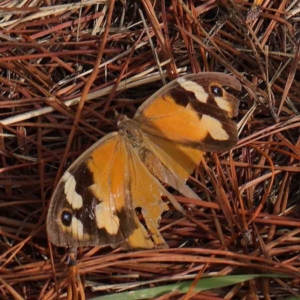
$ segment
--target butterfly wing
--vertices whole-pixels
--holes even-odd
[[[144,134],[145,147],[141,153],[141,158],[145,164],[157,178],[175,188],[188,197],[197,197],[190,189],[185,186],[185,182],[201,159],[203,153],[208,151],[221,152],[228,150],[237,143],[237,130],[236,123],[229,119],[237,115],[238,109],[238,100],[224,88],[227,86],[236,90],[241,90],[240,84],[234,77],[220,73],[205,73],[188,75],[173,81],[160,90],[141,105],[134,116],[134,120],[138,123]]]
[[[117,133],[113,133],[108,135],[95,144],[80,156],[63,175],[52,197],[47,218],[47,231],[50,240],[54,245],[75,248],[81,246],[108,245],[116,245],[122,243],[127,248],[143,248],[166,247],[165,242],[158,230],[158,222],[163,211],[167,210],[168,206],[161,200],[161,196],[169,194],[154,176],[146,169],[135,152],[130,145],[126,143],[122,136]],[[137,211],[143,216],[146,227],[139,221]]]
[[[123,144],[122,139],[118,133],[113,133],[104,137],[81,155],[64,174],[57,186],[51,200],[47,218],[47,226],[48,236],[51,242],[58,246],[72,247],[85,246],[115,244],[120,243],[132,233],[136,227],[134,221],[131,200],[128,194],[129,180],[129,171],[127,165],[127,151]]]
[[[134,210],[141,215],[142,221],[137,220],[138,228],[134,233],[130,235],[123,245],[126,248],[155,248],[153,247],[163,248],[167,247],[165,242],[158,229],[161,216],[161,214],[169,209],[167,204],[162,200],[162,196],[167,196],[170,200],[177,201],[174,198],[148,170],[141,160],[137,149],[129,146],[130,155],[130,159],[128,160],[130,173],[130,191]],[[144,240],[147,240],[148,247],[145,247],[146,244]],[[142,238],[143,234],[146,238]]]

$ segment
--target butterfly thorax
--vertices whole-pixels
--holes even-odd
[[[134,148],[139,147],[142,145],[143,139],[142,133],[139,124],[134,120],[128,118],[127,116],[123,115],[118,115],[118,117],[117,124],[119,133],[125,140],[128,143]]]

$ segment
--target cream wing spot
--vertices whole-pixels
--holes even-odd
[[[214,99],[218,106],[218,107],[227,112],[232,113],[232,108],[229,104],[225,99],[221,97],[215,96]]]
[[[76,240],[81,241],[90,240],[91,238],[90,234],[84,233],[84,226],[82,222],[77,218],[73,216],[71,226],[69,227],[64,227],[64,231],[72,234],[72,235]]]
[[[182,88],[190,92],[193,92],[197,100],[203,103],[207,103],[208,95],[203,88],[203,87],[195,82],[181,78],[180,79],[179,77],[178,82]]]
[[[96,205],[95,212],[97,226],[99,229],[104,228],[110,235],[114,235],[118,232],[120,225],[120,219],[115,215],[114,211],[111,207],[107,202],[104,201]]]
[[[83,228],[83,224],[80,220],[73,216],[71,225],[71,229],[72,235],[80,240],[82,240],[84,236]]]
[[[76,181],[74,177],[70,172],[66,172],[63,176],[62,179],[64,183],[64,191],[66,198],[66,199],[73,209],[80,209],[83,205],[83,200],[81,196],[81,195],[78,194],[75,189],[76,187]]]
[[[225,141],[229,139],[229,135],[227,133],[222,127],[222,123],[216,119],[207,115],[203,115],[201,121],[202,124],[206,124],[206,129],[214,140],[218,140]]]

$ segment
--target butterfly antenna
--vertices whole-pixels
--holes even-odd
[[[115,120],[117,120],[119,116],[119,113],[118,112],[114,107],[113,110],[115,116]]]
[[[114,120],[115,123],[118,127],[122,118],[122,114],[119,114],[117,110],[113,108],[113,111],[115,115]]]

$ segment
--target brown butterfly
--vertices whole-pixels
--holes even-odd
[[[187,197],[199,198],[185,183],[205,152],[223,152],[233,147],[237,141],[237,132],[236,123],[229,119],[237,115],[238,109],[238,100],[223,87],[227,86],[237,90],[242,88],[235,77],[219,73],[210,72],[184,76],[169,83],[154,94],[140,106],[132,120],[121,114],[117,119],[118,131],[106,135],[82,154],[68,169],[62,177],[52,196],[47,218],[47,230],[50,241],[55,245],[74,248],[81,246],[110,245],[114,246],[121,244],[128,248],[141,248],[168,247],[158,229],[161,213],[168,210],[168,206],[161,198],[165,195],[178,210],[183,210],[175,198],[162,186],[163,182]]]

